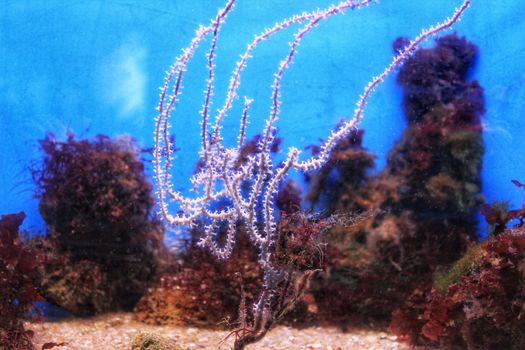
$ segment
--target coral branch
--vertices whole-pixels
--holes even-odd
[[[359,9],[370,4],[373,0],[346,0],[323,9],[299,14],[279,22],[254,38],[240,57],[231,76],[225,102],[216,117],[212,132],[208,132],[214,81],[214,63],[219,31],[227,16],[235,4],[235,0],[229,0],[207,27],[200,27],[190,44],[177,59],[167,76],[161,91],[155,128],[155,167],[160,213],[170,225],[193,224],[198,220],[205,226],[205,233],[198,245],[208,248],[218,259],[228,259],[235,244],[236,226],[242,225],[259,252],[259,261],[264,274],[264,284],[258,300],[253,309],[253,323],[249,331],[236,332],[236,348],[241,349],[247,344],[256,341],[266,333],[280,313],[275,309],[283,309],[285,292],[281,295],[276,295],[276,287],[284,285],[306,285],[309,274],[298,274],[274,265],[272,258],[278,236],[274,209],[278,188],[291,169],[306,171],[318,169],[328,161],[330,153],[338,142],[349,135],[361,122],[366,104],[371,94],[377,86],[409,57],[425,39],[448,28],[458,21],[470,4],[470,0],[465,0],[449,19],[425,30],[405,47],[380,74],[368,83],[357,103],[353,118],[331,133],[317,155],[304,161],[299,160],[299,150],[294,147],[290,148],[286,159],[279,165],[273,165],[271,150],[274,143],[279,112],[282,81],[297,53],[297,48],[307,35],[323,21],[348,9]],[[241,80],[241,74],[254,50],[262,42],[286,28],[296,24],[302,24],[295,34],[288,53],[280,62],[274,76],[272,87],[270,112],[254,153],[248,156],[243,153],[249,107],[253,101],[246,98],[240,121],[240,128],[236,145],[230,149],[223,145],[220,131],[224,119],[234,102]],[[169,122],[182,87],[181,82],[188,63],[200,42],[211,33],[212,37],[207,63],[208,75],[201,114],[200,147],[200,167],[190,180],[197,196],[187,197],[173,190],[170,179],[170,171],[173,163],[169,129]],[[216,239],[223,225],[227,226],[226,242],[220,248]],[[177,209],[176,214],[171,214],[168,197]],[[168,98],[168,91],[171,87],[174,91]]]

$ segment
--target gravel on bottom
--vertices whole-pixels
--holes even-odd
[[[132,339],[140,332],[151,332],[171,339],[190,349],[219,349],[226,350],[231,348],[231,341],[222,341],[230,332],[198,328],[175,326],[151,326],[133,320],[132,314],[126,313],[115,313],[95,317],[68,319],[52,322],[26,322],[26,329],[32,329],[35,334],[33,339],[37,349],[41,349],[46,342],[66,343],[62,346],[53,348],[59,350],[130,350]],[[407,345],[399,342],[396,337],[385,332],[366,329],[354,329],[344,332],[336,328],[317,327],[303,328],[299,329],[286,326],[278,326],[273,329],[258,343],[248,346],[248,350],[335,350],[376,349],[386,350],[390,349],[407,350],[411,348]]]

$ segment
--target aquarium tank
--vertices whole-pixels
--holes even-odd
[[[67,349],[521,349],[525,348],[525,109],[525,41],[524,4],[520,1],[446,0],[424,1],[325,0],[293,1],[215,0],[3,1],[0,11],[0,350]]]

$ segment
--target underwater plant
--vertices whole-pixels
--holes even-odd
[[[22,212],[17,214],[3,215],[0,220],[0,350],[33,350],[32,331],[25,329],[21,319],[33,308],[33,302],[41,299],[35,287],[35,283],[38,273],[37,266],[42,263],[42,257],[30,248],[28,244],[20,239],[18,230],[26,215]]]
[[[415,345],[450,348],[483,349],[523,349],[525,345],[525,320],[524,316],[525,290],[525,235],[524,222],[525,206],[507,213],[485,205],[482,211],[488,225],[500,224],[484,242],[471,246],[460,259],[453,264],[445,274],[438,276],[432,285],[416,289],[393,314],[390,329],[403,340],[408,341]],[[518,181],[512,180],[517,187],[522,187]],[[516,219],[515,225],[510,224],[512,219]]]
[[[397,80],[402,89],[407,126],[388,154],[386,166],[377,175],[367,176],[366,171],[373,166],[373,157],[361,144],[363,132],[351,134],[334,149],[331,156],[334,161],[309,176],[309,191],[306,198],[329,214],[340,212],[369,213],[369,218],[351,227],[337,226],[325,235],[327,272],[312,282],[312,292],[317,303],[320,318],[335,320],[339,325],[358,315],[384,320],[413,290],[431,282],[436,271],[446,268],[463,254],[469,245],[477,241],[476,228],[476,213],[483,201],[481,193],[481,172],[483,145],[481,117],[484,111],[484,98],[483,89],[476,80],[469,80],[467,73],[478,57],[478,48],[466,39],[455,34],[438,37],[433,47],[421,48],[410,57],[399,71]],[[394,50],[405,40],[401,38],[394,42]]]
[[[525,230],[519,225],[487,240],[459,260],[458,264],[466,265],[457,280],[442,291],[443,287],[437,285],[432,288],[414,290],[401,307],[394,312],[390,328],[400,339],[409,341],[416,345],[437,346],[446,348],[487,349],[523,349],[525,345],[525,320],[523,313],[525,280],[523,271],[525,246]],[[457,265],[453,265],[452,270],[457,269]]]
[[[238,238],[230,259],[218,261],[213,255],[197,246],[198,240],[203,234],[202,227],[194,227],[190,232],[191,237],[179,259],[171,264],[158,280],[139,301],[134,310],[134,317],[141,322],[156,325],[179,325],[203,327],[215,329],[229,327],[229,323],[237,319],[238,315],[238,306],[241,300],[241,290],[246,291],[244,296],[249,303],[257,297],[252,293],[260,288],[261,271],[257,261],[257,254],[246,235],[238,233]]]
[[[112,139],[99,134],[94,140],[76,140],[71,133],[65,141],[58,141],[50,134],[39,142],[44,155],[41,167],[33,170],[33,177],[38,187],[39,209],[48,229],[46,237],[33,237],[32,244],[45,255],[45,263],[41,265],[42,275],[39,288],[46,299],[77,315],[87,315],[112,310],[130,310],[142,295],[155,275],[163,256],[165,247],[163,243],[164,227],[152,214],[153,200],[152,187],[145,175],[143,162],[139,159],[140,151],[134,141],[128,137]]]
[[[279,241],[280,237],[277,226],[276,201],[278,189],[290,170],[305,172],[319,169],[327,162],[334,147],[357,127],[362,119],[365,106],[373,90],[411,55],[425,39],[452,26],[470,5],[470,0],[465,0],[452,16],[441,23],[423,30],[419,36],[401,48],[390,64],[367,84],[357,102],[352,119],[343,122],[337,129],[333,130],[316,155],[304,160],[300,160],[300,150],[291,146],[285,161],[275,165],[271,156],[271,147],[276,136],[276,123],[279,117],[281,82],[296,54],[298,45],[320,22],[351,9],[357,9],[370,4],[373,0],[345,1],[322,10],[297,15],[284,20],[255,37],[241,57],[232,74],[225,102],[212,125],[210,109],[214,83],[214,62],[220,29],[236,0],[229,0],[208,26],[201,26],[189,45],[176,60],[168,73],[161,91],[154,134],[155,138],[154,164],[160,213],[169,225],[203,225],[203,235],[197,245],[208,249],[218,260],[230,259],[235,244],[237,228],[242,227],[257,250],[259,264],[262,270],[263,282],[258,296],[252,308],[247,308],[242,298],[239,328],[234,331],[234,349],[242,349],[247,345],[261,339],[278,319],[293,307],[305,290],[315,269],[298,269],[291,264],[278,264],[274,257],[277,246],[286,247],[285,243]],[[296,33],[287,54],[280,63],[274,75],[270,112],[260,139],[257,143],[257,151],[240,161],[242,147],[245,143],[248,112],[253,99],[245,98],[236,147],[225,147],[221,133],[222,123],[237,96],[241,74],[254,50],[259,44],[273,35],[294,24],[303,24]],[[208,76],[201,116],[199,168],[190,180],[196,196],[188,197],[173,189],[170,176],[174,161],[170,141],[170,119],[181,90],[183,76],[189,61],[199,44],[210,34],[212,38],[207,61]],[[224,229],[226,233],[222,244],[218,243]]]
[[[194,226],[188,232],[190,237],[186,240],[178,240],[179,248],[174,260],[156,282],[140,300],[134,310],[134,315],[137,320],[150,324],[161,325],[187,325],[210,328],[231,328],[233,322],[244,312],[238,307],[242,300],[248,305],[253,303],[261,286],[261,269],[258,263],[257,251],[242,227],[237,227],[236,236],[236,243],[229,259],[217,260],[208,250],[204,250],[197,245],[204,232],[202,223]],[[301,211],[301,195],[299,185],[290,179],[277,193],[276,204],[281,214],[277,230],[279,237],[274,254],[274,263],[284,268],[291,267],[296,270],[315,270],[322,267],[322,234],[336,223],[348,222],[350,218],[340,215],[333,215],[328,218],[321,218],[317,215],[307,214]],[[256,145],[261,135],[256,135],[242,146],[239,167],[245,158],[257,151]],[[278,152],[280,139],[276,138],[271,152]],[[222,227],[218,240],[223,239],[226,235],[226,227]],[[288,320],[297,320],[299,311],[294,313]]]

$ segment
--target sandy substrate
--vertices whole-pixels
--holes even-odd
[[[65,346],[53,348],[63,350],[102,350],[107,349],[118,350],[129,349],[133,337],[140,332],[152,332],[175,340],[189,349],[221,349],[225,350],[230,348],[230,342],[220,344],[228,332],[195,328],[150,326],[134,321],[130,314],[111,314],[93,318],[64,320],[56,322],[28,323],[26,329],[32,329],[35,333],[34,339],[38,350],[46,342],[66,343]],[[396,337],[384,332],[357,329],[344,333],[337,329],[314,327],[303,329],[297,329],[284,326],[276,326],[262,341],[246,348],[252,350],[273,349],[278,350],[291,349],[318,350],[389,349],[407,350],[411,347],[397,342]]]

